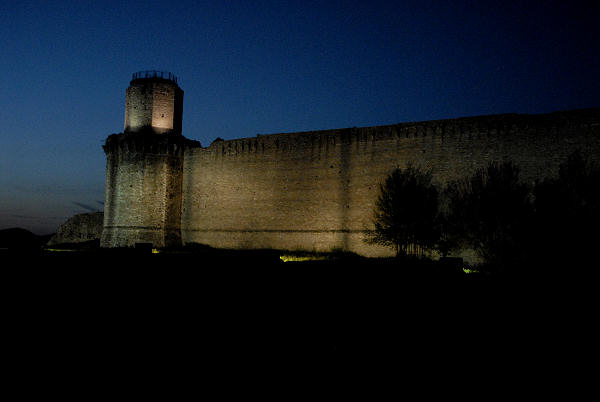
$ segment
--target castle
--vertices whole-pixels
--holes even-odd
[[[151,243],[156,247],[198,243],[224,248],[262,248],[325,251],[341,249],[369,256],[389,255],[390,250],[363,242],[365,232],[373,227],[373,211],[380,185],[393,169],[412,163],[416,167],[433,169],[434,182],[439,185],[468,175],[492,161],[513,161],[520,166],[523,180],[530,182],[556,174],[560,163],[572,152],[578,149],[595,161],[600,153],[600,108],[578,110],[534,115],[506,114],[398,124],[384,126],[266,135],[225,141],[218,139],[207,147],[182,136],[183,92],[177,83],[177,77],[169,73],[147,71],[134,74],[126,93],[124,133],[109,135],[104,146],[107,159],[104,221],[101,242],[102,247],[128,247],[140,243]]]

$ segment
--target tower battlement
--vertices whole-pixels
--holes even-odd
[[[155,79],[159,79],[171,81],[177,84],[178,82],[178,77],[170,72],[154,70],[145,70],[143,71],[136,72],[132,74],[132,78],[130,84],[134,81],[138,80]]]

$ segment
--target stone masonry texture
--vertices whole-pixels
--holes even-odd
[[[158,134],[171,133],[181,134],[183,91],[173,82],[168,80],[157,78],[152,79],[140,79],[132,81],[126,92],[125,119],[125,125],[124,132],[130,132],[151,131]]]
[[[100,239],[103,229],[103,212],[94,212],[92,213],[84,213],[75,215],[62,224],[55,235],[49,240],[48,245],[54,245],[66,243],[80,243]]]
[[[181,245],[181,234],[180,230],[181,214],[183,153],[185,147],[193,147],[195,142],[186,139],[182,136],[169,136],[154,134],[116,134],[109,136],[104,147],[107,157],[107,165],[105,199],[104,226],[101,242],[102,247],[128,247],[140,243],[151,243],[157,247],[174,246]]]
[[[227,141],[216,140],[207,148],[180,135],[183,94],[175,82],[160,79],[132,80],[127,92],[125,133],[109,135],[104,146],[107,158],[104,226],[101,243],[102,247],[129,247],[139,243],[151,243],[156,247],[198,243],[221,248],[262,248],[317,251],[345,250],[368,256],[390,256],[392,250],[364,243],[366,232],[371,229],[375,203],[382,183],[395,168],[404,168],[409,164],[424,169],[432,169],[434,182],[440,188],[450,181],[466,177],[490,162],[512,161],[520,166],[522,180],[529,183],[556,175],[560,164],[576,149],[596,163],[600,154],[600,108],[576,110],[533,115],[513,114],[481,116],[370,127],[264,135]]]
[[[187,148],[184,155],[182,188],[181,231],[183,243],[198,243],[227,248],[265,248],[325,251],[341,249],[369,256],[389,255],[392,251],[364,243],[365,231],[372,228],[373,210],[380,186],[390,172],[397,167],[404,168],[410,163],[420,168],[433,170],[434,182],[440,187],[451,180],[467,176],[492,161],[512,161],[520,166],[523,180],[530,183],[557,174],[559,165],[576,149],[597,162],[600,152],[600,108],[535,115],[508,114],[411,123],[386,126],[268,135],[228,141],[216,141],[206,148]]]

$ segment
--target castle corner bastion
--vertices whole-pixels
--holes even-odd
[[[172,74],[160,72],[135,73],[126,94],[125,128],[123,133],[110,135],[104,146],[107,159],[104,225],[101,242],[102,247],[129,247],[139,243],[151,243],[156,247],[174,246],[197,243],[224,248],[262,248],[317,251],[345,250],[368,256],[390,255],[393,251],[364,242],[366,231],[373,228],[373,212],[380,186],[392,170],[409,165],[432,170],[434,183],[441,186],[452,180],[464,177],[491,162],[512,161],[520,167],[522,180],[531,183],[557,174],[559,165],[575,150],[597,163],[600,155],[600,108],[595,108],[530,115],[522,114],[502,114],[368,127],[263,135],[226,141],[216,140],[208,148],[184,137],[181,131],[183,92]]]
[[[126,94],[125,133],[109,135],[103,148],[107,158],[104,223],[101,241],[101,247],[128,247],[140,243],[152,243],[155,247],[181,246],[181,214],[183,158],[185,149],[201,146],[198,142],[186,139],[181,134],[183,92],[177,84],[177,79],[173,74],[154,71],[145,71],[134,74]]]

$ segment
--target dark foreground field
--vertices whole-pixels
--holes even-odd
[[[4,323],[7,350],[16,356],[14,370],[59,370],[66,365],[71,376],[87,378],[87,373],[107,373],[115,378],[175,376],[188,379],[235,368],[252,371],[264,363],[273,368],[306,363],[312,371],[336,373],[361,359],[381,360],[419,376],[454,375],[470,378],[507,363],[514,374],[525,378],[529,369],[561,370],[593,352],[589,348],[597,334],[595,327],[595,293],[581,292],[579,281],[522,281],[478,275],[467,275],[454,267],[424,263],[402,264],[393,259],[366,259],[350,255],[315,261],[283,262],[278,251],[235,252],[214,250],[162,253],[87,250],[78,252],[0,253],[6,317]]]

